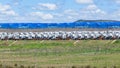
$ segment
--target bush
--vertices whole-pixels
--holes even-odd
[[[72,66],[72,68],[78,68],[76,66]]]

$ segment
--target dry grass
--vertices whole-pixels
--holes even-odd
[[[120,44],[119,40],[118,40],[111,44],[111,43],[113,40],[81,40],[75,44],[77,45],[75,46],[74,47],[74,42],[76,41],[70,40],[63,40],[55,41],[57,40],[51,41],[52,40],[45,41],[47,40],[42,41],[42,44],[40,40],[37,41],[33,40],[26,40],[22,41],[20,40],[10,46],[7,46],[3,43],[5,43],[8,45],[14,42],[13,40],[9,41],[0,41],[0,63],[2,66],[6,66],[10,68],[24,68],[30,68],[34,67],[39,68],[39,67],[46,68],[106,68],[104,67],[111,68],[120,68],[120,48]]]

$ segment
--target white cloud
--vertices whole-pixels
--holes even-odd
[[[100,19],[104,18],[104,15],[105,17],[107,13],[104,11],[100,9],[94,4],[91,4],[86,7],[82,9],[81,9],[78,11],[72,9],[68,9],[63,12],[64,17],[63,15],[64,18],[65,16],[65,20],[63,19],[65,22],[69,21],[73,22],[71,21],[75,21],[81,19]]]
[[[55,12],[57,13],[53,12],[50,13],[46,12],[47,13],[39,11],[27,13],[25,13],[22,15],[14,16],[18,13],[15,13],[15,12],[10,5],[4,5],[0,4],[0,21],[5,21],[9,22],[7,21],[14,22],[71,22],[81,19],[114,19],[118,20],[117,19],[119,20],[120,16],[120,10],[115,12],[111,12],[111,14],[108,14],[104,11],[99,8],[94,4],[92,0],[79,0],[79,3],[83,3],[88,5],[88,6],[84,8],[79,10],[71,9],[65,9],[64,11],[60,12]],[[52,4],[52,7],[50,3],[47,3],[43,4],[39,3],[38,7],[34,8],[36,9],[43,10],[47,11],[45,10],[55,10],[59,7],[56,6],[58,5]],[[82,2],[83,1],[85,2]],[[7,16],[4,16],[5,15]]]
[[[88,5],[88,6],[84,8],[79,10],[79,11],[71,9],[69,9],[63,10],[65,11],[61,13],[62,18],[61,16],[61,18],[63,22],[71,22],[81,19],[100,19],[104,18],[105,15],[106,17],[106,12],[100,9],[94,4],[92,4]],[[56,19],[59,15],[55,17]]]
[[[120,4],[120,0],[115,0],[116,2],[116,3]]]
[[[104,11],[100,9],[94,4],[91,4],[86,7],[82,9],[81,9],[77,12],[75,12],[79,15],[74,16],[76,20],[79,19],[77,20],[82,19],[101,19],[105,18],[104,15],[105,17],[107,13]]]
[[[61,13],[55,13],[52,15],[59,17],[65,16]]]
[[[0,4],[0,14],[13,16],[17,15],[14,10],[13,11],[10,5],[4,5]]]
[[[30,15],[35,17],[39,17],[44,20],[46,20],[53,19],[53,15],[48,13],[38,12],[33,12],[31,13],[30,14]]]
[[[40,3],[36,6],[38,7],[33,7],[34,9],[43,10],[56,10],[57,9],[57,5],[52,3]]]
[[[120,20],[120,10],[118,10],[114,12],[113,13],[108,15],[109,18],[113,19]]]
[[[81,10],[80,11],[81,15],[82,13],[85,14],[106,14],[106,12],[101,10],[102,9],[99,9],[96,5],[92,4],[90,5],[89,5],[85,8]]]
[[[75,15],[79,15],[77,11],[76,13],[76,11],[71,9],[68,9],[64,11],[64,14],[75,16]]]
[[[63,11],[65,12],[61,13],[64,15],[62,16],[66,18],[62,20],[64,20],[64,22],[71,22],[76,20],[77,18],[78,20],[79,14],[76,10],[71,9],[67,9]]]
[[[93,3],[93,0],[76,0],[77,3],[84,4],[89,4]]]

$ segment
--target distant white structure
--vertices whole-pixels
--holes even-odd
[[[102,39],[109,40],[116,39],[120,39],[120,31],[70,31],[72,32],[68,31],[70,32],[66,31],[60,31],[56,32],[57,31],[53,32],[0,32],[0,40],[85,40],[92,39],[96,40],[99,39],[97,40]]]

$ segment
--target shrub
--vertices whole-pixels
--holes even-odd
[[[25,68],[22,64],[20,67],[21,68]]]
[[[13,65],[16,67],[19,65],[15,64]]]
[[[2,64],[0,64],[0,68],[2,67]]]
[[[93,68],[97,68],[95,65]]]
[[[107,68],[105,65],[103,68]]]
[[[92,66],[89,65],[85,66],[85,68],[92,68],[90,67]]]
[[[76,66],[72,66],[72,68],[78,68]]]
[[[113,66],[113,68],[118,68],[115,66]]]

